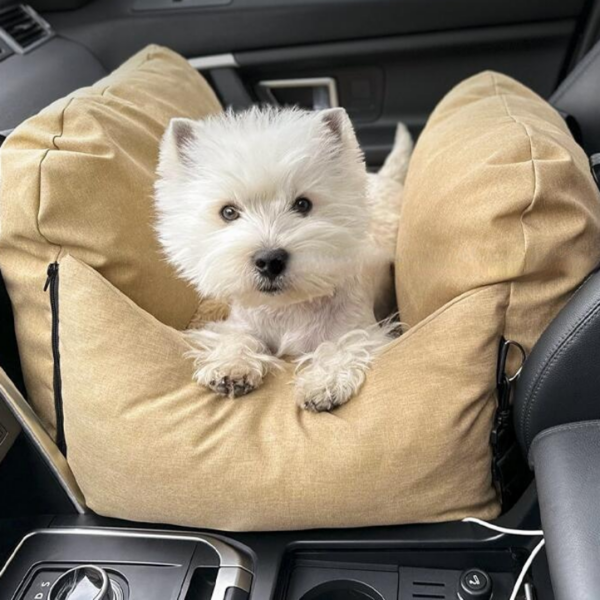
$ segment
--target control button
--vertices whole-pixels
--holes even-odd
[[[489,600],[492,595],[492,581],[489,575],[485,572],[479,569],[469,569],[461,574],[459,581],[458,597],[462,600]]]
[[[24,594],[20,596],[20,600],[48,600],[49,592],[54,581],[62,574],[63,570],[40,570],[35,575]]]
[[[48,600],[123,600],[123,590],[119,584],[111,580],[105,570],[93,565],[83,565],[71,569],[63,574],[55,581],[50,590]]]

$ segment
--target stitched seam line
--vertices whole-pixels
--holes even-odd
[[[531,436],[531,419],[534,406],[538,399],[538,394],[542,383],[546,380],[550,368],[555,364],[565,351],[575,343],[581,334],[585,332],[586,327],[589,323],[600,311],[600,302],[594,306],[592,311],[585,314],[577,322],[569,331],[564,334],[547,355],[551,356],[550,360],[544,363],[534,380],[531,392],[526,395],[530,398],[527,407],[524,423],[522,430],[526,443],[529,443]]]
[[[530,202],[527,207],[522,210],[520,217],[520,221],[523,240],[523,251],[521,271],[519,276],[523,275],[526,269],[526,262],[528,246],[527,236],[523,219],[524,215],[531,210],[535,202],[538,188],[536,164],[533,155],[533,147],[531,134],[525,124],[520,121],[511,113],[506,100],[506,94],[502,93],[498,87],[495,74],[492,71],[491,76],[495,94],[501,99],[506,115],[516,124],[522,128],[529,142],[530,160],[532,164],[532,170],[533,188]],[[508,313],[512,302],[515,278],[513,278],[510,283],[507,306],[504,312],[504,321],[502,329],[505,338]]]
[[[58,251],[53,261],[57,261],[62,252],[62,246],[52,242],[42,233],[40,225],[40,215],[42,200],[42,190],[43,166],[51,151],[61,150],[60,149],[56,141],[61,138],[64,133],[65,113],[75,98],[71,98],[64,107],[61,113],[61,119],[60,132],[52,137],[52,144],[54,148],[50,148],[46,150],[40,162],[38,174],[39,185],[38,190],[38,208],[35,226],[39,234],[49,245],[58,247]]]
[[[65,123],[65,118],[67,110],[78,97],[71,97],[61,112],[61,122],[60,133],[53,136],[52,141],[53,148],[47,149],[43,156],[39,166],[39,178],[38,201],[38,206],[37,217],[35,226],[39,234],[49,245],[58,247],[58,252],[53,261],[58,262],[62,255],[64,250],[62,246],[51,241],[42,233],[39,222],[40,218],[42,191],[42,181],[43,165],[46,159],[52,151],[60,151],[57,141],[64,135]],[[139,69],[152,59],[154,58],[154,52],[150,52],[146,57],[144,61],[135,68]],[[106,92],[110,89],[111,85],[107,85],[100,93],[99,96],[104,97]]]

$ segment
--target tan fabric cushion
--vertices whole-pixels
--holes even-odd
[[[591,176],[587,157],[571,136],[563,120],[553,108],[529,89],[508,77],[492,72],[485,72],[461,83],[442,100],[431,116],[415,148],[406,182],[397,248],[396,285],[402,320],[413,325],[465,291],[500,282],[510,282],[511,292],[503,334],[529,349],[574,290],[597,264],[600,257],[600,205],[597,187]]]
[[[9,222],[8,264],[22,347],[33,350],[28,376],[50,369],[49,306],[41,291],[41,264],[60,258],[60,342],[66,437],[70,463],[90,506],[102,514],[129,519],[238,530],[357,526],[495,516],[500,509],[491,480],[489,434],[494,406],[495,365],[499,336],[506,335],[529,346],[600,257],[598,198],[585,158],[554,111],[545,102],[507,77],[485,73],[458,86],[443,100],[420,139],[410,167],[399,236],[397,287],[403,319],[413,327],[376,361],[359,396],[329,415],[299,411],[292,399],[291,368],[239,402],[225,401],[192,383],[192,364],[182,357],[186,347],[179,329],[193,312],[194,299],[161,263],[150,228],[149,202],[121,203],[138,189],[130,168],[118,170],[119,178],[104,179],[105,170],[68,171],[69,178],[41,178],[43,203],[25,202],[29,214],[22,214],[17,195],[9,191]],[[78,151],[103,163],[127,143],[114,168],[123,163],[142,169],[150,186],[157,148],[139,158],[135,138],[119,139],[116,122],[126,124],[135,108],[123,102],[110,113],[116,119],[100,129],[116,144],[111,149],[84,136]],[[17,189],[31,172],[38,183],[55,151],[34,151],[35,131],[20,163],[18,144],[3,157],[4,189]],[[68,214],[82,194],[62,193],[73,176],[75,191],[84,181],[95,215],[102,203],[121,214],[116,220],[87,219],[82,210],[74,222]],[[37,237],[32,223],[71,236],[78,227],[87,234],[58,249]],[[218,109],[212,95],[199,83],[204,110]],[[49,377],[44,377],[45,403],[46,418],[51,421]],[[112,205],[112,196],[96,191],[107,185],[121,201]],[[147,228],[132,250],[127,235],[137,238],[137,228]],[[202,302],[197,316],[200,321],[213,304]],[[90,240],[111,239],[97,247]],[[172,59],[187,73],[181,59]]]
[[[196,294],[175,275],[161,256],[153,231],[152,192],[159,140],[171,118],[183,116],[196,119],[221,109],[216,97],[201,76],[180,56],[164,48],[150,46],[136,55],[108,77],[53,104],[18,127],[3,145],[0,154],[2,178],[0,192],[0,264],[16,313],[16,328],[29,398],[51,433],[55,424],[52,384],[51,319],[48,294],[43,291],[47,265],[69,252],[93,266],[142,307],[164,322],[177,327],[185,327],[193,315],[197,302]]]
[[[467,292],[393,342],[375,364],[360,395],[332,413],[313,414],[296,407],[291,385],[292,370],[267,380],[264,387],[237,401],[225,400],[192,382],[193,364],[182,357],[187,348],[181,334],[148,315],[92,269],[70,257],[60,262],[61,344],[66,438],[70,465],[90,507],[99,514],[135,520],[231,530],[267,530],[358,526],[458,519],[470,515],[492,519],[500,510],[491,481],[489,435],[494,403],[494,374],[499,332],[510,286],[498,285]]]

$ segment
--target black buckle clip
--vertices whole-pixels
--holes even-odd
[[[492,449],[492,472],[494,481],[498,486],[502,495],[505,488],[504,482],[505,478],[502,467],[502,459],[509,453],[515,442],[514,428],[512,426],[512,410],[511,399],[512,385],[518,378],[522,370],[526,355],[524,348],[517,342],[502,338],[500,342],[496,379],[498,398],[498,404],[490,437],[490,441]],[[509,375],[506,371],[508,358],[512,348],[516,348],[521,355],[521,363],[515,374]]]

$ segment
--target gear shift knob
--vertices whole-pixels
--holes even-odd
[[[60,576],[53,585],[48,596],[48,600],[122,600],[123,596],[121,588],[114,585],[109,578],[105,570],[99,567],[92,565],[82,565],[69,570]]]

